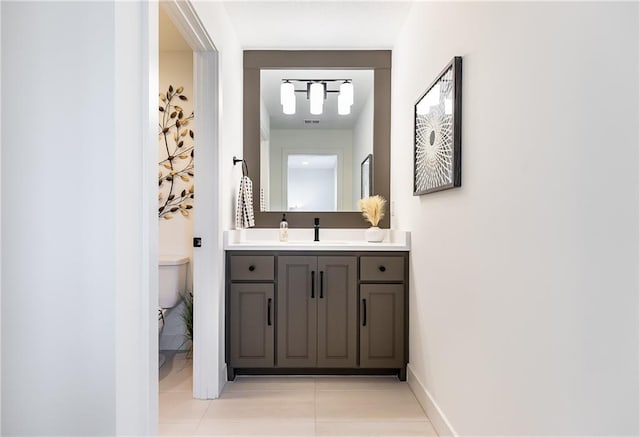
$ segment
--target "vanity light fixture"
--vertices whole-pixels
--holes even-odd
[[[353,84],[351,79],[283,79],[281,85],[280,96],[284,114],[290,115],[295,114],[296,108],[296,102],[295,93],[305,93],[310,104],[310,113],[314,115],[322,115],[324,102],[329,94],[338,93],[338,115],[346,115],[350,114],[354,99],[354,91]],[[332,90],[328,89],[328,83],[341,82],[338,90]],[[299,82],[305,85],[305,89],[295,89],[293,82]]]

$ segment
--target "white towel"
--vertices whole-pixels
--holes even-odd
[[[268,211],[265,200],[264,195],[264,189],[262,188],[260,188],[260,211],[263,212]]]
[[[243,176],[240,182],[239,194],[238,194],[236,210],[236,229],[250,228],[255,226],[254,218],[253,203],[252,182],[248,176]]]

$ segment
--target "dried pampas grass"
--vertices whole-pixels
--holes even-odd
[[[384,198],[378,195],[373,196],[369,197],[359,200],[358,205],[361,212],[363,216],[372,226],[376,227],[384,216],[384,209],[386,202]]]

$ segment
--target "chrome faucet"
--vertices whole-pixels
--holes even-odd
[[[315,242],[319,242],[319,229],[320,231],[319,224],[319,218],[315,217],[317,218],[314,218],[314,240]]]

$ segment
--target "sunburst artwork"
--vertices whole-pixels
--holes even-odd
[[[460,173],[461,167],[460,152],[461,134],[460,130],[461,118],[460,108],[461,100],[461,77],[462,57],[455,57],[445,68],[418,101],[415,106],[414,117],[415,122],[414,141],[414,196],[460,186],[462,181]]]

